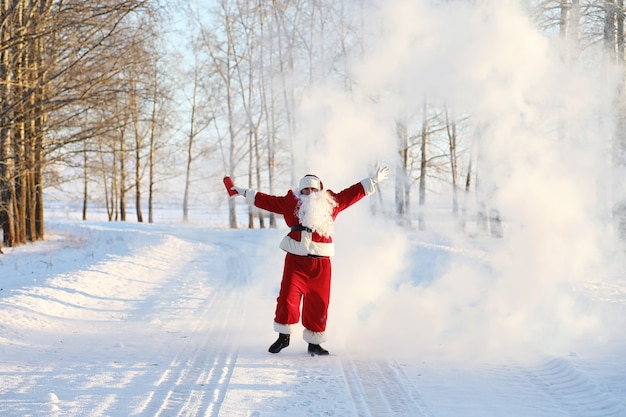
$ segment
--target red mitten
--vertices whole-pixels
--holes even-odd
[[[223,180],[224,184],[229,195],[229,196],[233,196],[238,194],[238,192],[232,188],[235,186],[232,180],[229,176],[227,176],[223,178]]]

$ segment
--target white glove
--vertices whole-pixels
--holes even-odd
[[[237,186],[233,186],[232,188],[231,186],[231,190],[233,190],[237,192],[237,195],[245,197],[247,189],[238,187]]]
[[[384,168],[378,168],[376,173],[374,177],[370,178],[375,185],[376,184],[388,178],[390,171],[391,170],[387,167],[382,167]]]

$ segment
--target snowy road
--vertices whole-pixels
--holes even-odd
[[[300,338],[277,356],[265,351],[274,337],[271,321],[282,256],[275,248],[282,231],[236,231],[176,225],[81,224],[61,222],[52,226],[51,239],[26,248],[6,249],[0,260],[0,416],[204,416],[221,417],[316,416],[367,417],[402,416],[453,417],[463,416],[594,417],[626,416],[626,366],[622,328],[602,344],[592,343],[561,355],[545,354],[472,361],[451,359],[438,354],[382,355],[352,348],[348,343],[335,346],[329,341],[330,357],[309,357]],[[624,282],[590,282],[585,296],[601,306],[604,316],[618,318],[624,314]],[[422,323],[398,325],[398,332],[419,332]],[[334,314],[343,315],[339,305]],[[423,243],[413,250],[423,250]]]

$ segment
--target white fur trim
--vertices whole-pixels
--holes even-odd
[[[286,324],[282,324],[275,322],[273,323],[274,331],[275,331],[279,333],[287,334],[291,334],[294,325]]]
[[[246,189],[245,197],[246,203],[249,205],[254,205],[256,193],[256,191],[249,189],[247,191]]]
[[[321,186],[320,184],[321,182],[319,178],[313,175],[306,175],[300,180],[299,185],[299,189],[300,191],[305,188],[314,188],[318,190],[321,190]]]
[[[308,343],[314,344],[318,344],[318,345],[326,341],[326,333],[324,332],[314,332],[304,328],[303,333],[303,339]]]
[[[370,178],[366,178],[361,181],[361,183],[367,196],[374,194],[376,190],[374,185],[375,185],[374,181]]]
[[[311,233],[302,230],[301,241],[297,241],[288,236],[284,237],[279,245],[280,249],[292,254],[300,256],[314,255],[321,256],[327,256],[331,257],[335,255],[335,248],[333,242],[314,242],[311,238]]]

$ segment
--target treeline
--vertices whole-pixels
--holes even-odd
[[[85,194],[88,190],[89,171],[97,171],[102,178],[100,185],[105,187],[110,218],[125,219],[125,194],[128,189],[127,170],[123,164],[131,155],[126,148],[127,137],[132,133],[135,142],[150,139],[150,133],[138,125],[146,121],[139,109],[153,99],[157,80],[155,46],[158,38],[152,30],[158,23],[159,5],[157,1],[83,0],[58,1],[48,0],[3,0],[0,4],[0,186],[0,222],[4,243],[9,246],[40,239],[44,237],[44,212],[43,189],[66,181],[55,173],[55,167],[78,167],[83,171]],[[137,216],[142,217],[139,206]]]
[[[200,161],[211,161],[212,171],[237,176],[239,184],[274,192],[279,177],[288,177],[295,183],[297,161],[302,160],[292,142],[303,132],[296,113],[309,87],[322,82],[348,93],[359,87],[351,71],[355,58],[363,55],[384,28],[365,11],[377,2],[286,0],[263,1],[253,0],[194,2],[119,0],[1,0],[0,7],[0,220],[4,243],[9,246],[44,238],[44,187],[61,186],[68,179],[82,183],[83,219],[87,218],[90,198],[95,194],[102,197],[109,220],[126,220],[131,199],[137,221],[144,221],[143,204],[147,199],[148,221],[154,221],[154,194],[158,176],[166,176],[176,168],[186,178],[181,192],[183,219],[187,219],[193,188],[194,167]],[[411,213],[418,212],[418,228],[427,228],[422,209],[429,195],[446,187],[453,197],[451,206],[454,213],[463,213],[460,195],[480,186],[475,164],[480,157],[475,141],[484,127],[472,119],[472,114],[454,114],[444,103],[428,101],[428,97],[414,97],[413,104],[394,120],[398,160],[394,172],[395,183],[393,215],[400,224],[412,225]],[[577,60],[578,51],[599,48],[619,66],[624,68],[624,0],[547,0],[528,2],[529,17],[544,33],[557,34],[570,45],[563,60]],[[623,165],[626,136],[623,120],[624,85],[618,94],[614,141],[615,165]],[[480,200],[478,218],[488,228],[489,219],[499,221],[498,209]],[[260,217],[249,211],[248,227],[274,225],[277,219]],[[238,223],[235,198],[229,201],[229,225],[236,228]],[[185,23],[172,29],[173,9],[184,16]],[[176,29],[180,45],[167,44]],[[481,3],[456,0],[469,6]],[[417,209],[411,206],[416,192]]]

